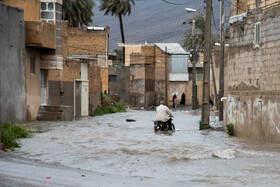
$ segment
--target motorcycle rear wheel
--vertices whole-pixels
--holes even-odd
[[[171,130],[174,132],[175,130],[175,126],[172,122],[171,126]]]

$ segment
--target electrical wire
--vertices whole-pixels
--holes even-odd
[[[136,57],[138,56],[134,56],[131,58],[134,58],[133,64],[138,64],[136,63],[142,64],[144,64],[139,62],[144,62],[146,60],[150,61],[151,58],[154,58],[159,56],[160,55],[164,55],[165,51],[164,52],[161,48],[160,51],[161,52],[158,52],[153,55],[148,56],[144,56],[140,53],[139,52],[140,56]],[[69,46],[70,48],[75,49],[79,49],[88,50],[88,48],[84,48],[72,46]],[[125,58],[130,57],[132,56],[127,54],[126,53]],[[168,50],[172,50],[177,48],[168,48]],[[90,54],[93,55],[97,55],[95,54]],[[189,55],[187,54],[182,54],[185,55]]]
[[[211,7],[212,17],[215,29],[216,29],[217,32],[218,30],[216,26],[215,17],[214,18],[213,7],[211,3]]]
[[[176,5],[185,5],[193,2],[196,0],[189,1],[191,2],[181,3],[176,3],[166,0],[160,0],[162,1],[169,4]]]

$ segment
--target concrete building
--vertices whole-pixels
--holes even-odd
[[[248,0],[246,5],[239,9],[246,8],[246,12],[241,14],[236,15],[230,18],[230,45],[228,58],[228,62],[225,66],[225,94],[226,100],[224,100],[224,124],[233,123],[235,130],[235,134],[239,136],[271,141],[280,142],[280,126],[279,121],[280,99],[279,95],[280,87],[280,79],[279,75],[280,67],[279,61],[280,57],[280,2],[275,0],[269,1],[262,0],[258,1]]]
[[[108,89],[108,61],[109,31],[109,27],[92,27],[80,28],[68,27],[66,20],[63,24],[62,43],[63,49],[62,51],[64,60],[63,63],[63,71],[56,70],[50,71],[49,75],[50,87],[53,90],[57,90],[61,89],[61,95],[54,91],[50,95],[52,105],[68,105],[73,107],[73,116],[87,116],[94,112],[94,111],[100,102],[101,97],[101,93]]]
[[[20,123],[26,121],[26,112],[25,108],[26,106],[25,65],[25,27],[23,13],[23,9],[19,8],[12,7],[0,2],[0,67],[0,122],[13,122]],[[0,148],[1,146],[1,139],[0,141]]]
[[[189,79],[188,68],[188,54],[178,43],[156,43],[154,44],[119,44],[119,46],[125,48],[125,67],[129,67],[129,83],[127,79],[124,83],[120,82],[116,90],[116,83],[110,84],[113,79],[109,79],[110,95],[119,95],[121,100],[127,101],[129,105],[137,107],[147,107],[159,104],[160,100],[167,100],[169,106],[172,105],[172,97],[174,93],[179,94],[178,96],[184,92],[186,93],[187,89],[187,83]],[[118,76],[117,74],[111,74],[112,71],[110,71],[109,77]],[[127,97],[126,99],[122,99],[122,95]],[[123,72],[122,76],[127,74],[127,72]],[[114,89],[114,93],[110,92]],[[119,89],[119,92],[115,91]]]
[[[61,47],[59,44],[61,40],[61,26],[62,4],[62,0],[27,0],[23,1],[19,0],[3,0],[4,3],[10,6],[22,8],[24,10],[25,32],[25,39],[24,43],[26,47],[24,52],[25,56],[25,74],[26,110],[26,120],[36,120],[38,115],[39,108],[43,105],[48,105],[49,94],[48,81],[48,71],[52,69],[62,69],[62,64]],[[48,19],[43,18],[47,14]]]

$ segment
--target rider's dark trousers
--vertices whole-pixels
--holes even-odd
[[[172,119],[171,118],[167,121],[166,121],[168,125],[168,129],[171,130],[172,130],[171,123]]]

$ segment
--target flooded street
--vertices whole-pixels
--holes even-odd
[[[21,140],[22,147],[16,150],[13,154],[26,158],[37,160],[47,163],[120,176],[128,176],[150,178],[167,181],[171,184],[173,183],[189,186],[239,186],[243,185],[252,186],[276,186],[280,185],[280,164],[279,160],[280,156],[280,145],[247,140],[235,137],[230,137],[223,131],[206,130],[202,131],[198,131],[200,115],[195,115],[190,111],[177,111],[173,112],[176,131],[173,135],[156,135],[153,130],[153,121],[155,118],[155,111],[138,111],[132,110],[125,113],[112,114],[96,117],[89,117],[70,122],[44,122],[44,126],[50,129],[39,133],[35,133],[33,138]],[[134,122],[126,122],[126,119],[132,119],[137,120]],[[212,124],[215,123],[216,117],[211,117]],[[157,184],[151,184],[151,186],[157,186]]]

